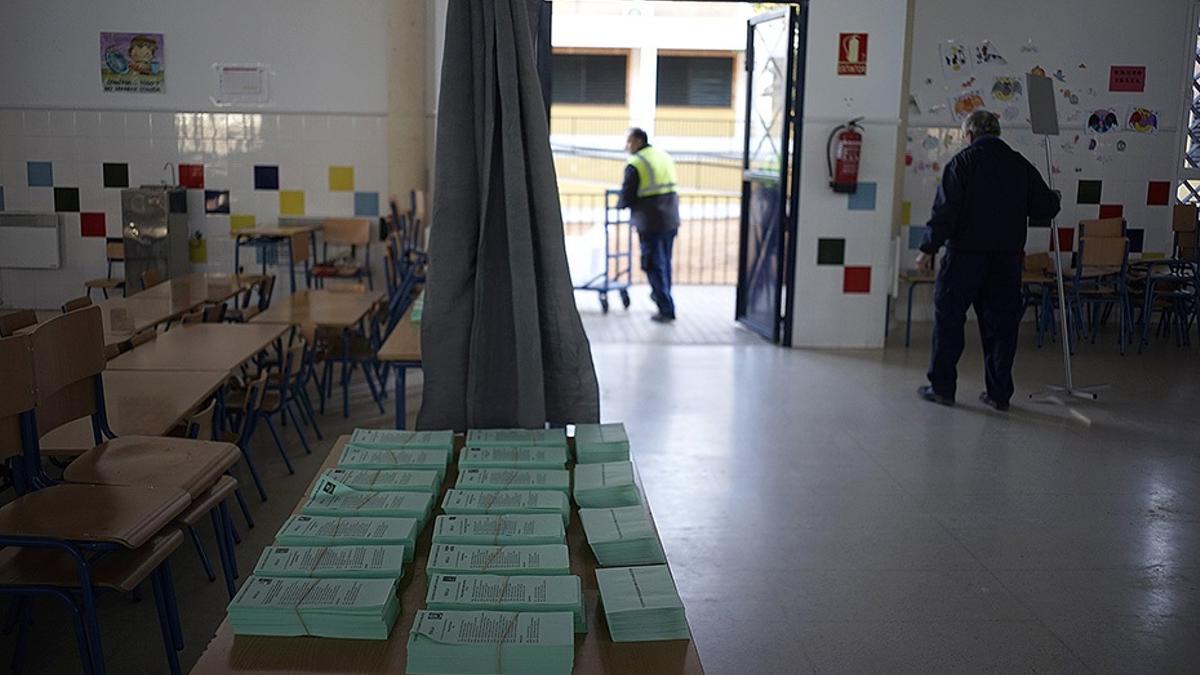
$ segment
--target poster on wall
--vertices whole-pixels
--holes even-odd
[[[164,36],[160,33],[128,33],[100,32],[101,80],[105,92],[145,93],[163,93],[165,78]]]
[[[841,33],[839,37],[837,74],[841,76],[851,75],[856,76],[866,75],[867,65],[867,57],[868,33]]]
[[[1087,132],[1091,134],[1098,135],[1106,134],[1119,128],[1120,123],[1118,114],[1115,109],[1109,108],[1101,108],[1093,111],[1089,116],[1087,122]]]
[[[972,90],[951,98],[951,102],[953,115],[956,121],[961,121],[965,119],[974,111],[986,107],[981,93],[977,90]]]
[[[955,41],[948,41],[938,46],[944,75],[947,79],[951,79],[970,74],[972,70],[972,65],[966,47]]]
[[[1021,81],[1017,76],[996,76],[993,80],[991,91],[991,95],[994,100],[1002,104],[1007,104],[1018,103],[1022,100],[1024,92],[1024,88]]]
[[[1140,106],[1134,106],[1129,109],[1126,121],[1126,128],[1137,133],[1154,134],[1158,132],[1159,119],[1157,111],[1152,109]]]
[[[218,63],[213,65],[217,78],[217,93],[212,99],[214,104],[221,106],[238,105],[265,105],[269,103],[268,80],[268,68],[262,64],[230,64]]]

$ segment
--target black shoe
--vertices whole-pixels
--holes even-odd
[[[1003,412],[1008,411],[1010,407],[1009,402],[998,402],[992,399],[987,392],[982,392],[979,396],[979,400],[983,403],[993,408],[998,411]]]
[[[669,315],[665,314],[659,313],[652,316],[650,320],[660,323],[670,323],[674,321],[676,317],[672,314]]]
[[[937,393],[931,385],[924,385],[918,388],[918,393],[920,397],[927,401],[950,407],[955,405],[954,399]]]

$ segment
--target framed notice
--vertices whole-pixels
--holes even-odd
[[[265,105],[269,103],[269,91],[268,87],[269,69],[263,64],[218,64],[213,66],[217,79],[217,92],[212,101],[217,105]]]
[[[868,33],[841,33],[839,37],[837,75],[866,76],[867,66],[867,57]]]

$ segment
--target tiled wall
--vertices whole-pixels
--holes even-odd
[[[189,221],[192,233],[204,234],[208,262],[192,265],[196,271],[233,271],[232,228],[275,224],[280,215],[333,216],[376,216],[387,209],[387,119],[385,115],[279,114],[18,109],[0,109],[0,209],[11,211],[59,212],[65,216],[64,268],[56,271],[0,270],[0,301],[5,306],[54,307],[84,292],[83,281],[105,274],[104,236],[121,236],[120,188],[173,181],[188,189]],[[254,251],[245,248],[242,265],[255,263]]]

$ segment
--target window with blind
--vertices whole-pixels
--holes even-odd
[[[627,57],[623,55],[554,54],[552,58],[552,102],[557,103],[580,104],[625,104],[627,87]]]
[[[733,69],[733,57],[659,56],[658,61],[657,86],[657,105],[666,106],[730,107],[732,103]]]

